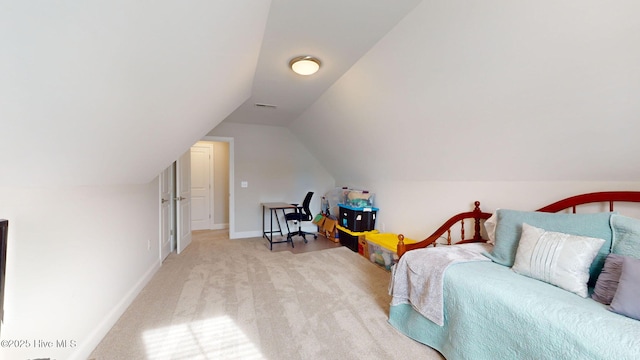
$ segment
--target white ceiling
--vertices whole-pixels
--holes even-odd
[[[279,125],[287,125],[307,108],[384,35],[421,1],[417,0],[265,0],[185,1],[161,0],[150,2],[119,0],[101,2],[78,0],[43,2],[3,0],[0,5],[0,102],[2,171],[0,186],[81,185],[140,183],[148,182],[221,121]],[[324,65],[316,75],[304,78],[291,72],[287,66],[290,59],[300,54],[311,54],[321,59]],[[256,109],[255,102],[277,105],[277,109]]]
[[[634,156],[640,151],[634,136],[638,133],[639,49],[638,2],[555,2],[491,0],[470,4],[464,0],[424,2],[417,0],[199,0],[142,2],[138,0],[40,2],[7,0],[0,2],[0,148],[2,172],[0,186],[129,184],[147,182],[221,122],[288,126],[337,180],[386,177],[409,179],[552,180],[636,180],[640,175]],[[478,138],[500,166],[498,172],[476,161],[477,170],[449,165],[476,151]],[[287,69],[290,58],[305,54],[315,55],[324,63],[318,74],[303,78]],[[325,128],[343,129],[342,148],[330,147],[318,135]],[[365,148],[350,139],[349,134],[359,134],[371,144],[399,143],[403,146]],[[276,109],[255,108],[254,103],[274,104]],[[429,66],[415,67],[416,60]],[[423,146],[428,133],[430,146]]]
[[[147,183],[249,97],[270,5],[268,0],[185,1],[161,0],[151,2],[134,0],[88,1],[83,0],[51,1],[2,0],[0,5],[0,149],[2,168],[0,185],[79,185]]]
[[[225,121],[230,122],[269,125],[287,126],[305,110],[408,13],[418,4],[420,0],[272,0],[271,6],[254,79],[251,97],[230,115]],[[322,66],[319,72],[311,76],[303,76],[293,73],[288,67],[289,60],[300,55],[313,55],[321,60]],[[276,105],[276,109],[255,107],[256,103]]]

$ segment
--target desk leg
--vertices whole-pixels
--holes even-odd
[[[270,236],[269,240],[270,244],[270,250],[272,250],[273,240],[273,217],[274,209],[270,209]]]
[[[286,214],[285,209],[282,209],[284,220],[285,218],[285,223],[287,230],[287,242],[291,242],[292,248],[294,248],[293,238],[291,234],[290,229],[286,220]]]
[[[265,223],[265,207],[263,204],[262,209],[262,226],[263,238],[267,238],[266,234]]]
[[[276,219],[280,235],[283,236],[283,234],[280,222],[279,221],[277,214],[277,209],[273,209],[273,211],[276,215]],[[283,210],[283,215],[284,213],[284,208]],[[286,220],[285,221],[286,223]]]

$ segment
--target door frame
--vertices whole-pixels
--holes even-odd
[[[225,142],[229,143],[229,215],[228,213],[229,221],[229,238],[232,239],[238,238],[237,237],[235,226],[235,212],[234,169],[234,138],[230,137],[210,136],[206,136],[201,139],[202,141]]]
[[[175,162],[174,162],[164,170],[159,176],[159,187],[160,207],[159,211],[160,223],[160,232],[159,255],[160,261],[164,261],[168,255],[175,250],[175,231],[176,227],[175,204]],[[162,188],[163,180],[162,178],[165,172],[167,172],[168,178],[168,184],[169,189],[168,194],[168,199],[164,199]],[[164,248],[163,249],[164,236],[169,235],[169,250],[166,256],[163,252]],[[167,207],[168,205],[169,218],[167,219],[163,217],[163,206],[162,201],[163,199],[168,202]],[[163,234],[164,225],[168,226],[169,234]],[[163,223],[168,220],[168,225]]]

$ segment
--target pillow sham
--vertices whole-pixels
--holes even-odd
[[[616,214],[611,216],[612,238],[612,253],[628,256],[638,259],[640,259],[640,220]]]
[[[491,252],[483,254],[495,262],[509,267],[513,266],[518,245],[522,230],[522,224],[525,223],[551,231],[603,239],[606,241],[595,258],[590,268],[590,285],[594,285],[598,275],[602,269],[605,260],[611,249],[612,232],[610,222],[611,213],[572,214],[558,213],[531,212],[503,209],[498,209],[497,214],[497,221],[495,239],[495,244]]]
[[[622,266],[622,270],[619,283],[618,288],[610,306],[610,310],[617,313],[640,321],[640,259],[637,259],[629,257],[624,257]]]
[[[543,281],[574,293],[584,298],[588,296],[587,283],[589,279],[589,267],[605,241],[604,239],[573,235],[564,233],[549,231],[523,223],[522,228],[522,235],[518,245],[516,256],[512,270],[519,274]]]
[[[596,301],[606,305],[610,304],[615,294],[618,287],[618,284],[622,269],[623,255],[613,254],[608,255],[605,261],[603,269],[597,279],[592,296],[591,297]]]

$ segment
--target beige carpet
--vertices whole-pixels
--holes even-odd
[[[387,292],[389,273],[344,247],[316,246],[316,251],[295,254],[288,251],[270,251],[261,238],[229,240],[225,231],[195,232],[192,245],[180,255],[171,254],[158,272],[95,350],[89,358],[99,360],[126,359],[394,359],[443,359],[437,352],[402,335],[387,323],[389,296]],[[300,241],[296,241],[296,247],[307,246]]]

